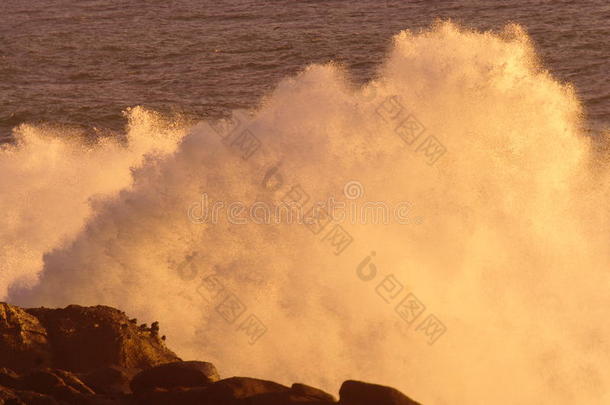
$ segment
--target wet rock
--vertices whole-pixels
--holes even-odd
[[[28,309],[28,313],[37,318],[45,329],[53,352],[53,367],[78,372],[87,372],[104,367],[115,366],[124,369],[146,369],[156,365],[180,360],[161,340],[131,323],[124,313],[116,309],[105,306],[85,307],[72,305],[62,309],[48,309],[44,308]]]
[[[81,380],[94,391],[98,394],[104,394],[114,396],[131,393],[130,384],[131,377],[128,372],[117,367],[104,367],[83,375],[81,376]]]
[[[38,370],[25,375],[21,380],[24,387],[28,390],[46,394],[51,394],[59,387],[65,387],[66,385],[61,377],[50,371],[44,370]]]
[[[18,371],[27,370],[33,367],[44,365],[48,365],[52,356],[50,344],[48,340],[47,332],[36,317],[32,316],[22,309],[5,303],[0,303],[0,367],[6,367]]]
[[[41,369],[32,371],[21,378],[21,383],[23,390],[47,395],[70,404],[82,404],[88,402],[85,398],[93,396],[94,392],[75,376],[71,373],[63,370],[45,369]]]
[[[246,398],[238,403],[242,403],[250,405],[325,405],[336,404],[336,402],[327,400],[321,400],[321,399],[305,395],[298,394],[291,391],[292,392],[281,392],[261,394]]]
[[[0,405],[131,405],[135,404],[158,405],[322,405],[338,404],[333,396],[319,389],[302,384],[294,384],[289,388],[276,382],[244,377],[234,377],[221,380],[215,367],[210,363],[195,361],[183,362],[165,346],[163,339],[159,337],[159,322],[139,327],[135,319],[130,319],[121,311],[106,306],[86,307],[72,305],[63,309],[24,309],[0,303]],[[356,381],[346,381],[341,388],[339,405],[420,405],[394,388]]]
[[[294,393],[301,396],[317,399],[323,401],[331,402],[335,402],[335,397],[321,390],[304,384],[296,383],[292,385],[291,390]]]
[[[205,362],[195,361],[188,361],[184,362],[176,362],[160,365],[143,371],[134,377],[131,383],[131,388],[133,393],[138,394],[153,391],[158,388],[167,389],[171,389],[181,387],[187,388],[192,387],[201,387],[206,386],[219,380],[220,378],[216,369],[213,364]]]
[[[159,323],[160,322],[156,321],[152,323],[150,330],[152,335],[157,336],[158,336],[160,328]]]
[[[205,387],[200,387],[171,390],[172,391],[158,389],[154,391],[145,392],[137,397],[137,403],[143,405],[170,405],[174,404],[189,405],[285,405],[292,404],[291,394],[298,398],[288,387],[269,381],[243,377],[233,377],[218,381]],[[300,403],[313,405],[318,403],[311,398],[301,397],[304,402]]]
[[[59,377],[65,385],[71,388],[80,393],[87,394],[94,394],[94,391],[79,378],[79,377],[72,373],[64,370],[56,369],[47,369],[43,371],[52,373]]]
[[[53,399],[62,404],[87,405],[99,405],[122,404],[126,405],[130,402],[126,395],[118,396],[114,396],[98,395],[88,386],[75,375],[73,373],[63,370],[46,368],[32,371],[21,378],[21,390],[17,392],[20,398],[40,394]]]
[[[170,391],[160,389],[153,391],[140,394],[135,399],[135,403],[138,405],[172,405],[176,404],[185,405],[237,405],[233,403],[221,402],[212,402],[205,387],[194,387],[196,388],[182,389],[178,389]]]
[[[271,381],[245,377],[233,377],[218,381],[206,388],[208,398],[218,401],[250,398],[256,395],[276,393],[290,393],[290,388]]]
[[[34,392],[15,390],[0,386],[0,403],[6,405],[60,405],[57,400],[50,396]]]
[[[357,381],[349,380],[343,383],[340,389],[340,399],[339,404],[344,405],[369,405],[373,404],[382,405],[421,405],[394,388]]]
[[[21,387],[20,378],[18,374],[12,370],[5,368],[0,368],[0,386],[17,389]]]

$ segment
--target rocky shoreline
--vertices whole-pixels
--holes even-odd
[[[61,309],[36,308],[26,309],[0,302],[0,405],[110,404],[163,405],[183,404],[220,405],[327,405],[331,404],[352,405],[418,405],[414,401],[394,388],[357,381],[346,381],[341,386],[338,400],[326,392],[298,382],[289,387],[270,381],[244,377],[222,378],[212,363],[198,361],[184,361],[165,346],[165,336],[160,336],[159,323],[137,325],[137,320],[128,318],[124,312],[105,306],[85,307],[74,305]]]

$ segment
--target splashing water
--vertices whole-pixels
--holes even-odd
[[[533,46],[519,26],[507,26],[501,33],[471,31],[441,22],[427,32],[401,32],[375,80],[355,89],[345,71],[335,64],[310,66],[297,77],[285,79],[261,104],[257,111],[233,116],[260,143],[250,157],[243,154],[240,142],[222,142],[222,123],[180,127],[138,107],[130,111],[126,146],[106,139],[92,145],[29,125],[18,128],[19,143],[0,150],[1,209],[0,294],[19,305],[110,304],[148,321],[159,320],[172,348],[183,357],[215,361],[223,375],[252,375],[287,383],[301,381],[334,391],[348,377],[395,386],[425,404],[609,403],[609,327],[604,316],[610,300],[607,293],[610,252],[608,158],[594,149],[590,138],[583,136],[581,107],[570,86],[556,82],[537,62]],[[204,192],[216,201],[276,204],[298,185],[312,201],[345,200],[344,185],[355,181],[363,187],[357,199],[394,205],[409,200],[412,213],[422,218],[422,224],[341,224],[354,241],[338,256],[315,224],[199,223],[187,215]],[[444,146],[447,152],[433,165],[427,165],[426,156],[402,138],[382,102],[390,97]],[[212,271],[242,316],[236,321],[205,293],[201,279]],[[410,328],[394,309],[409,292],[427,308]],[[417,325],[431,313],[446,325],[446,332],[432,346]],[[239,326],[252,314],[265,325],[266,333],[252,345]],[[369,282],[358,271],[366,264],[377,273]],[[399,295],[387,288],[390,279],[403,285]]]

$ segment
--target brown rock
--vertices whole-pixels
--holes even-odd
[[[160,364],[180,360],[175,354],[166,347],[162,341],[148,332],[139,330],[137,326],[131,323],[123,312],[107,306],[84,307],[75,305],[71,305],[63,309],[48,309],[42,308],[28,309],[27,312],[37,318],[46,330],[53,352],[53,366],[59,368],[76,372],[87,372],[104,367],[115,366],[124,369],[145,369]]]
[[[143,405],[172,405],[176,404],[185,405],[331,405],[337,403],[332,401],[324,401],[307,396],[302,396],[290,391],[262,393],[254,395],[238,398],[211,392],[210,388],[198,387],[199,388],[182,389],[167,391],[163,390],[148,392],[141,396],[137,397],[136,403]]]
[[[326,405],[337,404],[333,401],[323,400],[310,396],[297,394],[293,392],[277,392],[273,393],[269,393],[256,395],[242,400],[246,405]]]
[[[12,370],[5,368],[0,368],[0,386],[3,386],[9,388],[19,389],[21,386],[19,375]]]
[[[136,320],[129,320],[123,312],[106,306],[84,307],[74,305],[61,309],[49,309],[41,308],[25,310],[0,302],[0,405],[78,405],[144,404],[149,405],[320,405],[338,404],[333,396],[319,389],[302,384],[293,384],[291,388],[269,381],[244,377],[234,377],[221,380],[214,366],[210,363],[194,361],[183,362],[165,346],[159,335],[159,325],[155,321],[150,327],[138,327]],[[394,388],[356,381],[346,381],[341,387],[339,405],[420,405]]]
[[[80,393],[87,394],[94,394],[94,391],[82,381],[79,377],[72,373],[64,370],[58,369],[47,369],[48,372],[51,372],[60,377],[65,385],[72,388]]]
[[[23,390],[32,391],[51,396],[56,399],[72,404],[80,404],[87,403],[86,398],[93,396],[94,392],[75,376],[71,373],[63,370],[49,369],[35,370],[25,375],[21,378],[21,382]]]
[[[48,340],[46,331],[37,318],[29,314],[22,309],[5,303],[0,303],[0,367],[7,367],[14,370],[19,371],[27,370],[33,367],[49,364],[51,359],[51,348]]]
[[[89,386],[94,391],[98,394],[103,394],[116,396],[117,395],[131,393],[130,384],[131,379],[128,372],[117,367],[104,367],[83,375],[81,376],[81,380]]]
[[[146,392],[137,397],[137,403],[144,405],[171,405],[175,404],[188,405],[238,405],[263,404],[267,405],[286,404],[281,402],[274,402],[267,404],[264,400],[285,400],[290,397],[291,391],[288,387],[269,381],[243,377],[233,377],[218,381],[206,387],[199,387],[184,389],[178,389],[169,391],[159,389],[155,391]],[[287,394],[279,397],[278,394]],[[308,402],[313,405],[315,402]]]
[[[323,401],[332,402],[336,402],[335,397],[321,390],[304,384],[296,383],[291,386],[291,391],[298,395],[317,399]]]
[[[0,386],[0,403],[7,405],[59,405],[59,402],[50,396],[34,392],[15,390]]]
[[[11,389],[7,387],[3,386],[0,385],[0,403],[4,405],[5,401],[11,400],[14,402],[18,398],[14,391]],[[20,404],[20,401],[15,403]]]
[[[15,391],[19,398],[31,397],[36,398],[36,394],[44,395],[45,397],[51,398],[61,404],[80,405],[108,405],[129,404],[130,402],[126,396],[112,396],[98,395],[90,388],[86,385],[74,374],[64,370],[54,369],[41,369],[32,371],[21,378],[21,391]],[[25,401],[26,405],[31,402]]]
[[[351,380],[344,382],[340,389],[340,399],[339,404],[344,405],[369,405],[373,404],[380,405],[421,405],[394,388]]]
[[[194,387],[196,388],[182,389],[178,389],[170,391],[164,390],[157,390],[143,393],[135,398],[135,403],[139,405],[172,405],[176,404],[185,405],[236,405],[235,403],[219,402],[218,401],[212,402],[205,387]]]
[[[232,377],[217,382],[206,388],[209,397],[214,400],[223,400],[242,399],[252,397],[256,395],[274,393],[286,393],[291,392],[289,388],[280,384],[270,381],[244,377]]]
[[[59,388],[67,387],[66,385],[61,377],[49,370],[39,370],[26,374],[28,375],[23,376],[21,380],[23,388],[29,391],[34,391],[45,394],[52,394]]]
[[[213,364],[205,362],[195,361],[188,361],[184,362],[176,362],[164,364],[145,370],[136,375],[131,382],[130,386],[133,393],[138,394],[153,391],[158,388],[167,389],[197,387],[201,387],[206,386],[219,380],[219,375]]]

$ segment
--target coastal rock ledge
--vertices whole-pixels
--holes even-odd
[[[159,335],[159,325],[155,322],[150,327],[128,318],[124,312],[105,306],[85,307],[74,305],[61,309],[36,308],[26,309],[0,302],[0,405],[40,405],[75,404],[108,405],[112,404],[181,405],[326,405],[330,404],[351,405],[419,405],[415,401],[393,388],[356,381],[347,381],[342,384],[338,401],[331,395],[319,389],[297,382],[290,387],[270,381],[244,377],[231,377],[222,379],[213,364],[201,361],[183,361],[165,346],[165,337]]]

